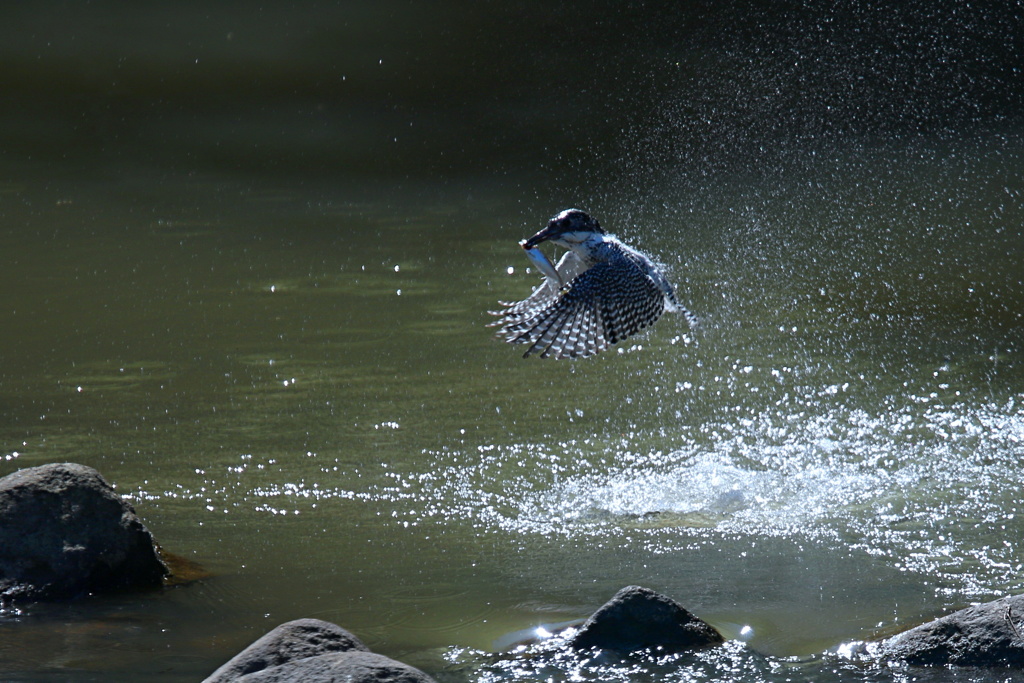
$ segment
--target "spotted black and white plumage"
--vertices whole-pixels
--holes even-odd
[[[491,312],[501,318],[491,325],[499,327],[497,336],[507,342],[529,344],[524,357],[534,354],[557,359],[591,356],[653,324],[666,311],[681,311],[693,326],[697,318],[677,304],[673,287],[649,258],[604,232],[596,220],[581,210],[569,209],[555,216],[544,229],[521,244],[529,257],[547,273],[545,280],[527,299],[517,302],[502,302],[503,310]],[[568,250],[553,270],[536,248],[543,241],[550,241]]]

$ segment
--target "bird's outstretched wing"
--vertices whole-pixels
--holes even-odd
[[[580,258],[572,252],[566,252],[555,267],[561,282],[556,281],[548,276],[526,299],[516,302],[498,301],[504,309],[496,311],[488,311],[493,315],[500,316],[501,319],[487,326],[491,327],[502,327],[497,336],[505,337],[504,329],[510,325],[528,318],[550,305],[556,300],[562,287],[562,283],[568,283],[576,277],[584,270],[584,265]]]
[[[503,317],[494,325],[499,326],[498,336],[508,342],[530,344],[524,357],[534,354],[558,359],[590,356],[654,323],[665,310],[665,295],[656,283],[630,258],[621,258],[597,264],[579,274],[557,291],[552,291],[547,281],[525,300],[509,306],[497,314]]]

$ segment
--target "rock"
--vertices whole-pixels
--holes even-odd
[[[318,656],[297,660],[236,679],[240,683],[436,683],[433,679],[417,669],[382,655],[369,652],[345,652]]]
[[[0,601],[69,599],[83,594],[124,589],[153,588],[160,587],[168,569],[160,557],[151,534],[136,515],[132,506],[121,498],[96,470],[82,465],[66,463],[23,469],[0,479]]]
[[[574,649],[600,648],[624,652],[653,649],[665,652],[676,652],[718,645],[724,642],[724,638],[712,627],[686,610],[674,601],[649,589],[637,586],[629,586],[620,590],[613,598],[590,617],[568,643]]]
[[[333,681],[344,681],[348,683],[434,683],[433,679],[417,669],[382,655],[372,653],[356,636],[334,624],[316,619],[299,619],[279,626],[256,641],[212,674],[202,683],[327,683]]]
[[[220,683],[237,680],[241,676],[308,657],[330,653],[356,651],[368,652],[369,650],[356,636],[334,624],[316,619],[300,619],[280,625],[254,642],[214,672],[204,683]]]
[[[881,642],[874,650],[881,657],[917,665],[1002,666],[1024,664],[1024,595],[1017,595],[970,607],[921,625]]]

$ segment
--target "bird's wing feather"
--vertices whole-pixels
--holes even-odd
[[[567,330],[566,345],[564,350],[565,354],[571,357],[577,357],[585,348],[584,327],[586,318],[585,309],[581,307],[574,312]]]
[[[628,338],[658,320],[665,310],[681,310],[693,326],[696,319],[676,302],[672,286],[642,254],[620,244],[607,260],[590,266],[573,251],[566,252],[557,265],[557,280],[551,272],[552,267],[538,250],[527,254],[532,261],[543,258],[547,277],[527,298],[519,302],[503,303],[503,310],[492,312],[500,318],[489,326],[500,328],[496,335],[508,342],[530,345],[523,357],[536,354],[542,357],[563,358],[587,357],[603,351],[611,345]]]
[[[490,315],[500,316],[499,320],[489,324],[488,327],[499,327],[498,336],[507,338],[510,333],[516,332],[520,325],[532,318],[540,311],[550,306],[558,297],[562,285],[547,274],[544,281],[525,299],[515,302],[498,302],[505,308],[495,311],[489,311]],[[586,268],[584,263],[574,252],[566,252],[555,267],[558,275],[563,283],[568,283],[580,274]],[[529,252],[527,257],[536,263],[540,251],[534,248],[532,256]]]
[[[592,355],[634,334],[657,320],[665,310],[665,300],[660,288],[630,259],[623,258],[598,264],[584,271],[569,283],[548,306],[535,310],[529,317],[516,321],[513,341],[532,344],[525,355],[539,354],[543,357],[580,357]]]

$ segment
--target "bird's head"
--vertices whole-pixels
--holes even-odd
[[[545,228],[521,243],[524,249],[530,249],[545,241],[549,241],[568,249],[594,238],[605,234],[598,222],[584,211],[577,209],[568,209],[560,213],[551,219]]]

